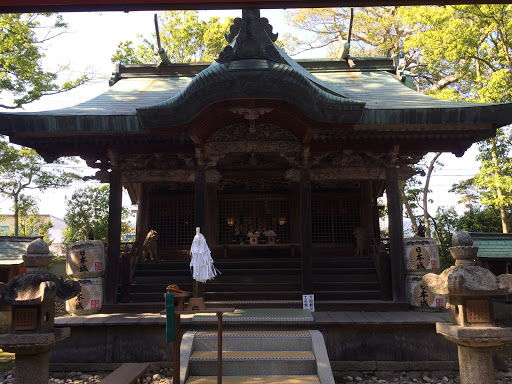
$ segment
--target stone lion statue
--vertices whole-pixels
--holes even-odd
[[[366,229],[362,227],[357,227],[353,233],[356,243],[357,248],[356,252],[356,256],[361,257],[368,256],[371,251],[371,244],[370,235]]]
[[[157,240],[159,239],[159,235],[157,231],[153,230],[151,230],[147,235],[143,243],[142,250],[142,260],[156,260],[157,258]]]

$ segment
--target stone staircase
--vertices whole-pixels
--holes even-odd
[[[223,332],[223,384],[275,384],[279,383],[310,384],[335,384],[322,334],[316,330],[310,331],[251,331]],[[181,348],[181,371],[180,384],[217,384],[217,332],[201,332],[189,331],[184,335]]]
[[[301,274],[300,259],[291,257],[280,259],[267,258],[251,259],[217,259],[214,264],[222,272],[214,280],[202,285],[203,292],[201,293],[208,305],[218,307],[267,307],[302,308]],[[331,310],[339,307],[345,309],[353,303],[372,301],[372,305],[381,298],[380,286],[375,268],[371,260],[363,258],[330,258],[320,259],[316,258],[313,262],[313,283],[316,305],[319,310]],[[167,261],[141,262],[137,264],[135,277],[130,287],[129,304],[150,305],[163,309],[163,294],[167,285],[178,284],[182,290],[192,291],[193,283],[188,261],[183,260]]]

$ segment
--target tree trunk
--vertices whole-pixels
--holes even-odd
[[[19,234],[19,196],[17,193],[14,197],[13,209],[14,213],[14,236],[18,236]]]
[[[428,212],[428,195],[430,178],[434,168],[434,166],[437,160],[442,153],[441,152],[437,152],[432,160],[431,160],[426,176],[425,184],[423,192],[423,208],[424,214],[425,238],[431,238],[431,231],[429,221],[430,216]]]
[[[493,161],[494,169],[495,186],[497,195],[499,201],[502,201],[503,197],[503,193],[499,183],[499,165],[497,153],[496,142],[494,138],[491,139],[491,152]],[[500,203],[499,206],[502,225],[502,233],[509,233],[509,228],[508,228],[506,207]]]
[[[414,215],[411,207],[407,198],[405,194],[404,188],[401,180],[399,180],[398,183],[398,188],[404,205],[407,211],[409,217],[411,221],[411,225],[414,233],[418,235],[418,227],[415,216]]]

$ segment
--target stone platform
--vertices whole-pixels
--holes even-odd
[[[223,318],[225,332],[242,330],[246,331],[319,330],[323,335],[333,370],[428,370],[457,369],[457,347],[435,332],[437,321],[448,321],[450,315],[445,312],[404,311],[400,312],[318,312],[310,313],[301,309],[281,309],[267,308],[240,310],[230,316],[225,314]],[[51,352],[50,361],[54,370],[87,370],[88,366],[114,367],[124,362],[151,362],[169,366],[172,360],[172,345],[165,342],[165,315],[160,313],[119,313],[115,314],[97,314],[81,316],[65,316],[56,318],[56,327],[71,327],[71,336]],[[217,324],[212,318],[195,315],[182,315],[182,332],[216,330]]]

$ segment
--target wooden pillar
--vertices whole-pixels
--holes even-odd
[[[392,280],[392,285],[393,299],[395,302],[406,303],[406,296],[405,269],[403,253],[403,236],[400,200],[398,186],[397,168],[393,166],[386,169],[386,189],[388,212],[388,223],[390,247],[390,253]]]
[[[360,226],[366,230],[373,240],[374,236],[374,230],[372,202],[372,182],[367,180],[360,182],[360,215],[361,217],[360,222]]]
[[[194,210],[194,227],[200,227],[203,234],[206,238],[206,234],[207,228],[205,227],[206,221],[206,176],[204,170],[199,170],[195,172],[195,187]]]
[[[107,253],[107,257],[104,278],[104,304],[115,304],[116,302],[118,283],[118,266],[120,257],[121,229],[122,194],[121,172],[113,169],[110,174],[109,214]]]
[[[212,182],[206,184],[206,219],[205,229],[208,234],[207,240],[209,245],[217,245],[219,241],[218,238],[218,228],[219,224],[218,207],[219,205],[217,191],[217,183],[210,183]]]
[[[375,182],[372,182],[372,199],[373,221],[373,228],[375,236],[376,239],[380,239],[381,235],[380,228],[380,223],[379,214],[380,214],[378,198]]]
[[[208,231],[206,224],[206,179],[206,175],[204,170],[199,170],[195,172],[195,184],[194,207],[194,227],[200,227],[201,232],[208,241],[209,236]],[[193,291],[195,297],[204,297],[204,284],[200,284],[195,280]]]
[[[312,217],[311,194],[310,169],[304,169],[301,173],[299,192],[300,208],[300,231],[301,254],[302,276],[302,288],[303,294],[313,294],[312,269]]]
[[[290,189],[288,197],[289,201],[288,203],[289,209],[289,224],[288,222],[290,233],[290,242],[300,244],[301,240],[300,210],[300,180],[295,180],[290,185]]]
[[[137,212],[136,235],[136,239],[141,245],[149,231],[151,230],[149,220],[149,214],[150,210],[149,201],[149,187],[147,183],[141,183],[139,189],[139,196],[137,204]]]

